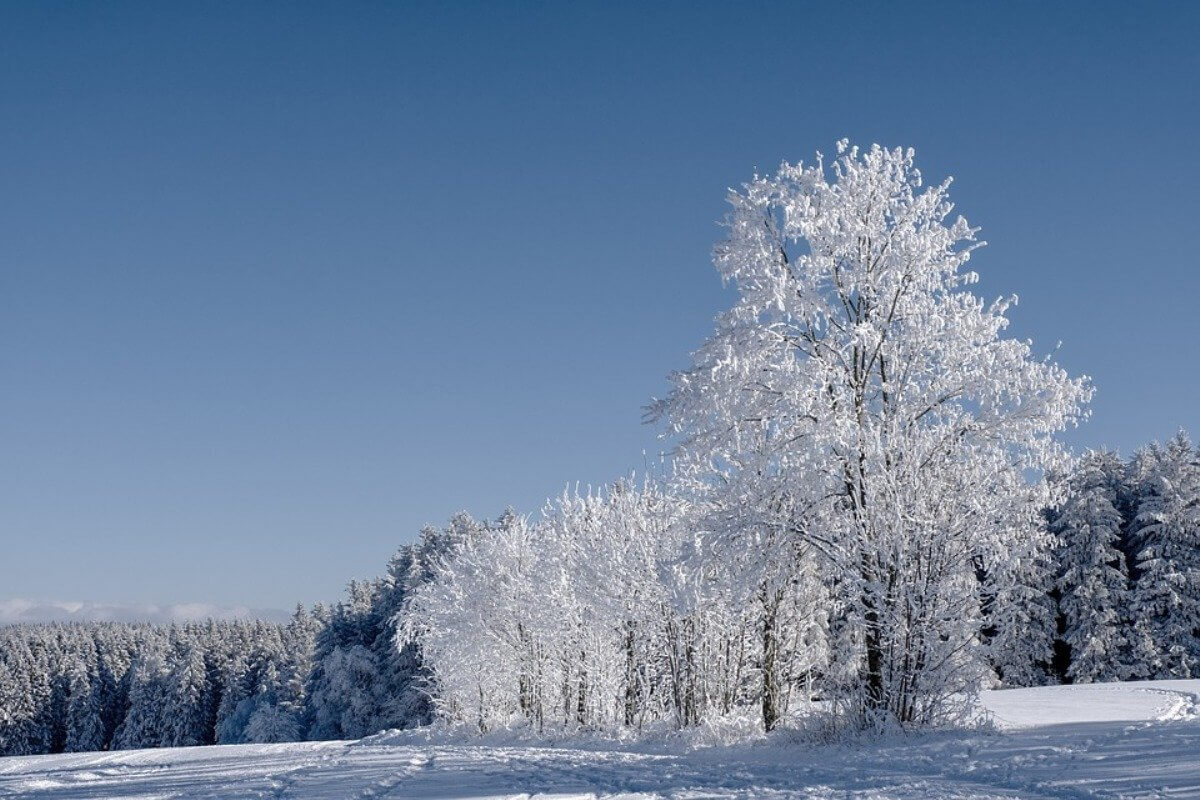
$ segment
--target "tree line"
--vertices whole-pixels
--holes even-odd
[[[434,709],[445,719],[481,731],[520,726],[543,732],[589,730],[616,734],[666,727],[683,728],[751,709],[767,731],[792,714],[818,710],[826,715],[860,663],[862,630],[837,574],[824,569],[816,552],[760,540],[754,548],[715,549],[698,523],[704,513],[665,493],[660,485],[622,481],[604,492],[564,494],[535,522],[510,514],[463,541],[453,558],[440,563],[437,578],[417,590],[402,616],[401,634],[419,642],[435,680]],[[975,629],[971,642],[982,652],[980,685],[1002,687],[1139,679],[1200,677],[1200,456],[1182,431],[1165,445],[1151,444],[1126,461],[1109,451],[1090,452],[1062,482],[1065,493],[1023,537],[1034,545],[1011,569],[1012,578],[997,582],[981,558],[970,576],[980,605],[956,610]]]
[[[1050,518],[1057,545],[1055,568],[1046,596],[1056,600],[1056,640],[1049,678],[1056,680],[1082,682],[1124,679],[1200,677],[1200,455],[1183,431],[1164,445],[1150,444],[1125,463],[1113,452],[1101,451],[1086,454],[1070,481],[1067,500]]]
[[[297,609],[290,623],[214,622],[180,624],[76,623],[0,627],[0,754],[7,755],[360,737],[385,729],[419,727],[440,718],[478,732],[518,726],[543,735],[558,732],[628,733],[688,727],[749,711],[769,730],[791,715],[821,707],[853,664],[851,621],[836,601],[837,585],[809,553],[767,565],[733,553],[698,561],[703,542],[693,509],[655,483],[623,480],[600,492],[565,492],[535,521],[509,510],[490,523],[457,513],[444,529],[428,528],[395,555],[382,578],[350,582],[344,599],[331,608]],[[1111,451],[1090,451],[1064,479],[1063,500],[1045,511],[1045,547],[1032,553],[1008,593],[986,598],[977,637],[987,653],[986,685],[1003,687],[1200,676],[1200,454],[1182,431],[1164,445],[1150,444],[1125,461]]]

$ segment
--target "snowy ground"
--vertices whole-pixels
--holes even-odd
[[[1200,681],[1161,681],[989,692],[983,700],[1002,732],[925,735],[862,747],[765,744],[757,747],[715,748],[670,754],[596,748],[581,749],[415,744],[412,737],[382,735],[361,741],[235,746],[0,758],[0,797],[74,798],[313,798],[347,800],[363,798],[471,798],[604,798],[625,800],[727,798],[979,798],[1200,797]]]

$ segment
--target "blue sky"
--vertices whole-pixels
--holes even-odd
[[[0,21],[0,597],[131,605],[198,602],[266,608],[337,598],[346,579],[378,573],[395,547],[460,508],[491,517],[509,503],[530,512],[570,481],[601,483],[642,465],[660,446],[639,410],[709,332],[713,316],[732,301],[708,262],[727,188],[780,163],[831,151],[837,138],[915,147],[927,177],[956,176],[952,197],[990,243],[974,262],[983,295],[1021,294],[1012,330],[1047,351],[1061,338],[1060,362],[1098,383],[1093,420],[1069,438],[1078,446],[1132,447],[1200,423],[1196,247],[1200,62],[1200,7],[1195,4],[401,3],[37,3],[4,5]]]

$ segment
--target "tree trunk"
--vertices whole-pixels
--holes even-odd
[[[761,589],[761,600],[763,607],[762,638],[762,717],[764,730],[769,733],[777,727],[781,716],[781,689],[779,655],[779,638],[777,628],[779,604],[778,596],[772,597],[764,583]]]
[[[864,615],[864,654],[866,677],[865,707],[868,712],[879,712],[886,707],[883,679],[883,652],[881,624],[878,604],[881,599],[876,596],[877,592],[872,588],[875,584],[875,577],[867,562],[865,554],[862,558],[862,576],[864,583],[863,595]]]
[[[586,651],[581,650],[580,655],[580,668],[576,709],[576,720],[581,726],[587,723],[587,709],[588,675],[586,665]]]
[[[625,669],[624,716],[624,725],[628,728],[633,727],[636,721],[637,713],[637,679],[635,649],[635,622],[626,622],[625,653],[626,662]]]

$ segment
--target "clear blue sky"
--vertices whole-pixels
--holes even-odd
[[[0,7],[0,598],[163,604],[190,601],[272,607],[337,598],[347,578],[377,574],[397,545],[460,508],[492,517],[508,503],[531,512],[568,481],[607,482],[660,447],[639,410],[710,331],[712,316],[731,302],[708,261],[727,188],[779,163],[831,151],[837,138],[913,146],[928,177],[956,176],[953,198],[990,243],[974,262],[986,295],[1020,293],[1013,331],[1048,351],[1061,338],[1060,362],[1098,382],[1093,420],[1071,442],[1129,449],[1184,426],[1200,430],[1200,279],[1194,238],[1200,209],[1200,5],[1192,3],[668,4],[36,3]]]

